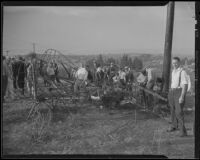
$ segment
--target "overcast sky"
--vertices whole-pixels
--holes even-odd
[[[10,54],[19,53],[26,53],[31,51],[33,47],[32,42],[36,43],[36,52],[42,52],[46,49],[51,48],[57,49],[66,54],[73,53],[82,54],[95,54],[113,52],[128,52],[163,53],[164,49],[164,45],[166,26],[167,6],[147,7],[65,7],[8,7],[4,7],[3,22],[3,50],[10,50]],[[194,2],[176,2],[175,5],[174,31],[173,40],[173,54],[194,54],[195,35],[194,30],[195,26],[194,11]]]

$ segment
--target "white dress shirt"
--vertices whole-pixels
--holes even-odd
[[[119,79],[127,80],[126,79],[126,73],[123,71],[119,71]]]
[[[171,82],[171,87],[172,89],[177,88],[181,88],[184,86],[182,85],[188,84],[187,77],[187,73],[180,67],[177,69],[173,69],[172,73]],[[179,78],[182,78],[180,80],[180,87],[179,84]],[[180,76],[180,71],[181,73],[181,77]]]

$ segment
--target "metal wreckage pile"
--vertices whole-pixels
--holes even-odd
[[[101,106],[99,107],[113,108],[117,107],[121,104],[126,103],[135,103],[134,98],[129,96],[128,91],[127,92],[126,88],[121,87],[118,85],[114,85],[110,84],[112,85],[107,85],[103,86],[101,91],[98,93],[94,93],[96,94],[91,95],[91,99],[95,101],[100,101]]]
[[[37,98],[46,97],[46,99],[52,99],[52,102],[55,101],[55,103],[61,101],[71,100],[72,101],[76,101],[81,98],[87,100],[101,101],[101,104],[105,107],[111,108],[116,107],[121,103],[131,103],[135,104],[145,100],[145,97],[141,97],[140,93],[141,89],[136,85],[131,84],[131,85],[125,84],[127,85],[120,85],[120,83],[105,82],[105,81],[101,82],[101,83],[93,81],[92,83],[88,83],[85,87],[81,88],[78,95],[74,93],[74,86],[76,79],[74,75],[78,67],[64,55],[58,51],[53,49],[49,49],[37,59],[42,60],[47,66],[51,61],[55,61],[58,65],[59,71],[58,77],[60,78],[59,83],[51,83],[50,84],[51,80],[46,79],[44,75],[39,78],[49,82],[50,86],[41,86],[41,83],[37,82],[36,93],[37,91]],[[45,66],[43,63],[43,69]],[[138,98],[139,95],[140,101]],[[36,75],[36,79],[38,78]]]
[[[139,86],[133,84],[129,85],[128,84],[124,86],[119,83],[96,83],[94,82],[86,84],[82,89],[81,86],[78,94],[74,93],[74,87],[76,79],[74,76],[75,72],[78,68],[67,58],[57,51],[52,49],[46,51],[39,59],[47,64],[54,60],[58,65],[60,75],[58,75],[59,79],[59,83],[56,83],[50,80],[46,79],[49,83],[47,86],[44,85],[45,77],[35,73],[35,96],[31,102],[31,107],[30,111],[28,115],[28,119],[32,117],[35,124],[34,126],[39,126],[38,129],[34,129],[39,131],[41,136],[41,131],[38,130],[40,128],[47,128],[52,120],[54,110],[61,105],[66,108],[66,104],[77,103],[82,104],[83,101],[79,101],[82,99],[86,102],[94,101],[99,103],[101,110],[103,107],[108,108],[115,108],[121,105],[119,104],[131,103],[137,105],[144,100],[145,97],[141,97],[140,93],[142,89],[137,87]],[[46,106],[47,110],[47,114],[45,115],[40,111],[45,109],[41,106]],[[158,100],[156,105],[154,102],[153,106],[159,106],[160,102]],[[35,69],[37,73],[40,69],[36,67]],[[45,125],[41,126],[41,124],[49,124]],[[143,108],[145,106],[139,105]],[[160,109],[162,107],[156,107]],[[41,123],[44,121],[47,123]],[[164,101],[164,106],[166,106]],[[67,74],[67,76],[63,76]]]

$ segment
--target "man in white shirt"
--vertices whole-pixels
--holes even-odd
[[[119,77],[121,86],[123,86],[123,88],[126,84],[126,73],[122,70],[124,69],[120,68],[119,73]]]
[[[81,67],[79,68],[75,75],[76,80],[74,86],[74,91],[77,96],[78,96],[78,94],[80,90],[81,89],[85,90],[86,89],[86,85],[88,77],[88,74],[89,66],[85,65],[87,66],[85,68]]]
[[[147,85],[146,86],[147,88],[152,90],[155,84],[157,78],[157,74],[158,70],[157,72],[156,68],[148,67],[146,68],[147,78]]]
[[[173,68],[171,80],[171,88],[169,92],[168,99],[169,104],[171,112],[171,117],[172,125],[168,131],[169,132],[171,132],[177,130],[179,126],[180,128],[180,137],[182,137],[187,136],[186,127],[185,129],[184,120],[183,109],[185,102],[185,98],[187,90],[188,85],[187,76],[186,72],[180,67],[180,60],[178,57],[174,57],[172,60],[172,64]]]

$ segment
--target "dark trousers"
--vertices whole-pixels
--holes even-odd
[[[124,79],[120,79],[120,83],[122,87],[125,87],[126,84]]]
[[[58,77],[57,75],[55,78],[57,82],[57,83],[61,83],[59,78]]]
[[[152,94],[146,93],[146,95],[147,101],[146,99],[148,108],[153,107],[152,105],[153,105],[154,98]],[[151,82],[147,83],[146,88],[150,90],[153,90],[154,85],[154,81],[149,81]]]
[[[2,76],[2,88],[3,100],[4,98],[4,97],[6,93],[8,82],[8,76]]]
[[[60,79],[58,77],[58,72],[55,72],[55,80],[58,82],[56,83],[60,83]]]
[[[186,129],[184,123],[184,117],[183,108],[185,103],[185,99],[184,97],[184,101],[183,103],[179,103],[179,99],[181,94],[182,89],[177,89],[173,90],[170,90],[168,96],[168,100],[170,108],[171,114],[172,127],[177,129],[180,128],[180,132],[183,133],[187,132],[186,131]]]
[[[13,75],[13,85],[14,89],[17,89],[17,75]]]
[[[21,92],[24,96],[24,92],[25,80],[25,75],[23,74],[19,75],[21,74],[19,74],[17,82],[19,88],[21,89]]]
[[[80,90],[81,90],[85,91],[86,89],[85,81],[84,80],[80,80],[78,78],[75,82],[74,87],[74,91],[76,95],[78,95]]]

